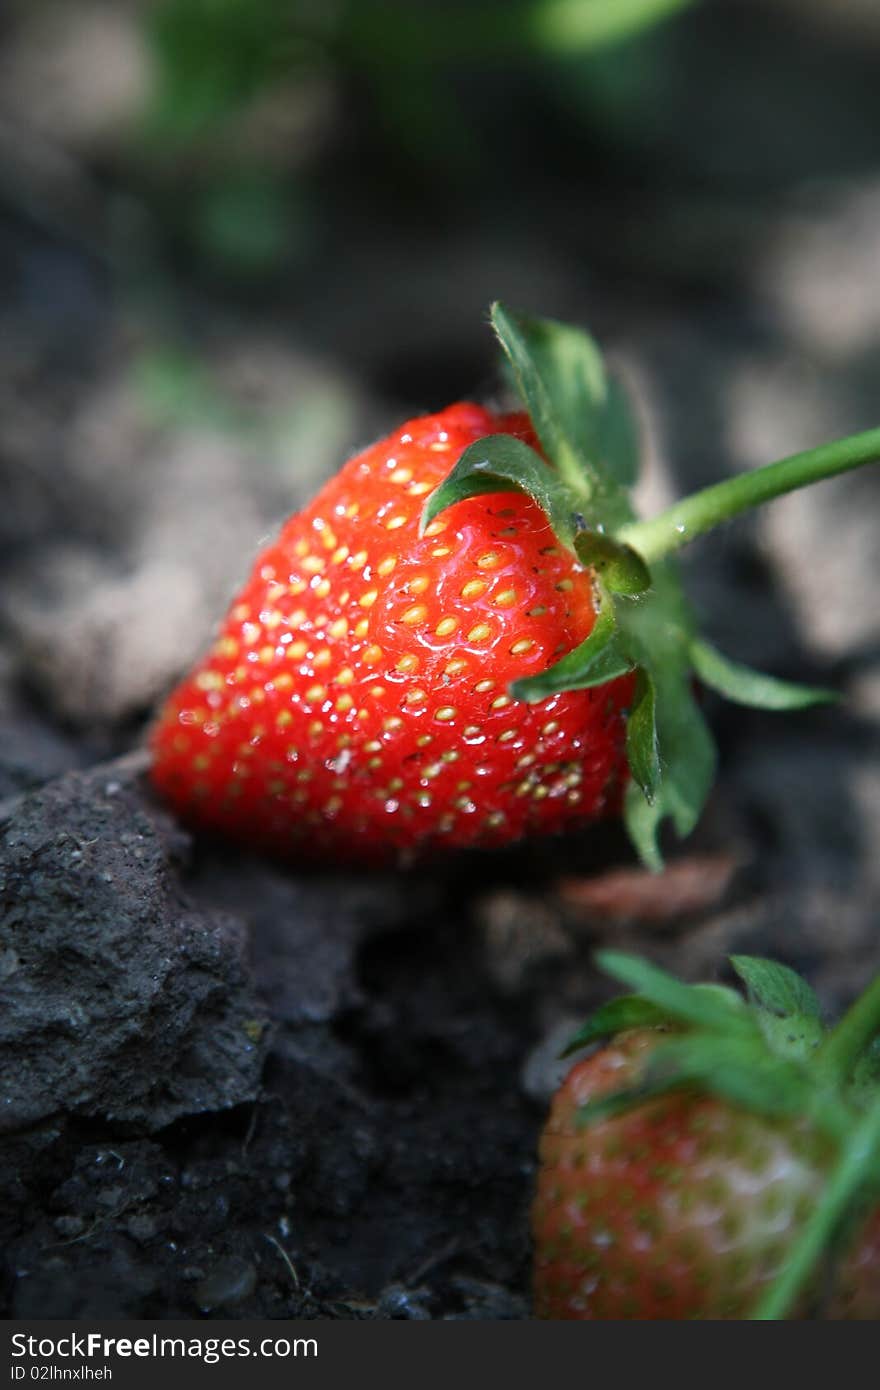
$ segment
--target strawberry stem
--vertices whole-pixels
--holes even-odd
[[[776,1320],[784,1318],[848,1213],[848,1209],[875,1163],[880,1140],[880,1100],[875,1100],[847,1139],[836,1167],[832,1171],[820,1201],[811,1214],[777,1278],[758,1304],[752,1316],[753,1320]]]
[[[816,1059],[817,1065],[830,1077],[837,1081],[843,1082],[849,1077],[856,1062],[880,1030],[880,974],[850,1007],[825,1041]]]
[[[649,564],[680,549],[705,532],[739,514],[784,494],[843,472],[880,460],[880,429],[872,429],[786,458],[704,489],[678,502],[655,518],[625,525],[616,537],[637,550]]]

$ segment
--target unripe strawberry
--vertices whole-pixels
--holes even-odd
[[[737,1008],[721,995],[699,997],[673,982],[678,994],[664,993],[667,1022],[615,1032],[595,1052],[575,1064],[556,1093],[540,1143],[540,1166],[532,1214],[535,1314],[541,1318],[574,1320],[741,1319],[752,1316],[763,1295],[785,1276],[794,1250],[839,1178],[838,1167],[870,1101],[860,1079],[852,1091],[837,1066],[823,1061],[832,1054],[804,987],[795,1006],[811,1012],[778,1014],[781,992],[764,991],[775,1007]],[[869,1319],[880,1318],[880,1147],[876,1139],[856,1156],[850,1205],[823,1245],[817,1245],[791,1315]],[[737,967],[760,993],[763,980],[789,982],[797,977],[771,963],[736,957]],[[649,1001],[636,995],[617,1002],[620,1018],[661,1013],[656,990]],[[597,1028],[594,1036],[613,1029],[612,1004]],[[626,958],[605,954],[612,965],[632,969]],[[644,966],[649,988],[664,977]]]

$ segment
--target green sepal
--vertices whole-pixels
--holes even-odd
[[[559,538],[571,546],[572,498],[579,525],[572,543],[581,563],[593,570],[603,600],[590,637],[547,670],[511,683],[512,696],[533,704],[561,692],[604,685],[638,667],[646,672],[634,713],[630,746],[635,760],[634,777],[625,794],[624,821],[643,862],[655,870],[663,866],[656,837],[662,820],[671,818],[680,837],[686,837],[697,821],[714,777],[716,749],[691,692],[691,645],[694,637],[693,624],[674,563],[659,563],[650,573],[641,555],[616,537],[633,516],[628,490],[636,473],[637,429],[622,389],[610,380],[598,348],[588,335],[559,323],[516,315],[497,303],[491,310],[492,323],[508,361],[514,383],[528,410],[546,456],[558,470],[536,475],[531,465],[532,495],[545,509]],[[436,514],[444,496],[433,496],[426,516]],[[538,486],[552,495],[546,501],[537,496]]]
[[[545,452],[568,481],[579,487],[586,499],[604,498],[602,521],[606,526],[623,524],[633,515],[625,489],[633,483],[636,429],[620,387],[611,392],[602,356],[592,337],[582,331],[554,321],[515,315],[497,302],[490,311],[491,322],[510,366],[516,388],[523,400]]]
[[[757,1010],[759,1025],[770,1049],[776,1054],[804,1062],[817,1052],[826,1037],[826,1030],[818,1018],[804,1014],[781,1017],[763,1010]]]
[[[795,1116],[809,1113],[833,1138],[844,1132],[851,1113],[831,1101],[821,1107],[816,1104],[814,1088],[806,1072],[795,1063],[768,1054],[759,1035],[723,1035],[700,1031],[672,1036],[659,1044],[647,1055],[640,1077],[630,1086],[608,1093],[578,1109],[577,1127],[585,1127],[641,1107],[647,1102],[682,1090],[721,1098],[754,1113],[770,1116]]]
[[[629,838],[643,865],[653,873],[662,872],[665,863],[658,841],[659,829],[664,816],[663,807],[659,805],[655,796],[653,803],[649,802],[637,783],[633,781],[626,786],[623,803],[623,822]]]
[[[693,694],[690,653],[694,632],[693,618],[674,563],[660,562],[652,568],[652,586],[646,593],[630,598],[620,596],[614,601],[621,642],[637,666],[645,670],[653,684],[653,711],[659,767],[653,780],[653,798],[650,802],[635,778],[627,787],[624,800],[624,818],[627,830],[643,862],[654,871],[663,866],[657,835],[662,821],[670,817],[680,838],[690,833],[698,819],[714,779],[716,760],[715,745]]]
[[[606,467],[618,484],[625,488],[631,488],[637,482],[639,474],[641,440],[638,423],[626,391],[619,381],[606,375],[606,396],[599,424],[599,453]]]
[[[575,1113],[574,1121],[576,1128],[583,1129],[630,1112],[677,1089],[679,1082],[667,1078],[648,1081],[607,1093],[579,1107]]]
[[[663,863],[657,840],[660,823],[670,816],[680,838],[686,837],[696,824],[714,780],[716,753],[713,739],[691,691],[687,669],[658,665],[651,670],[654,686],[654,718],[660,771],[653,782],[653,798],[650,802],[636,779],[628,784],[624,800],[624,819],[629,834],[640,856],[649,868],[659,870]]]
[[[615,951],[601,950],[596,953],[595,960],[601,970],[648,1001],[677,1023],[713,1032],[758,1036],[754,1020],[740,995],[724,986],[688,985],[651,963],[639,957]]]
[[[593,627],[587,638],[572,651],[544,671],[513,682],[510,688],[512,696],[527,703],[536,703],[562,691],[584,689],[605,684],[631,671],[634,664],[620,642],[614,608],[609,596],[600,592],[600,608]]]
[[[761,958],[736,955],[730,957],[730,963],[746,986],[750,1003],[755,1009],[759,1024],[770,1049],[779,1056],[805,1060],[818,1050],[826,1035],[820,1019],[820,1007],[814,992],[803,978],[790,968],[777,962]]]
[[[760,1034],[735,1036],[729,1033],[714,1035],[701,1031],[672,1038],[657,1047],[647,1059],[643,1081],[648,1085],[664,1085],[668,1089],[692,1088],[727,1100],[752,1112],[772,1116],[811,1114],[824,1127],[836,1133],[840,1122],[836,1106],[832,1105],[827,1114],[819,1113],[814,1085],[806,1070],[796,1062],[770,1052]]]
[[[610,592],[631,596],[645,592],[651,586],[651,576],[648,567],[636,551],[604,534],[589,529],[578,533],[575,538],[574,549],[581,563],[592,569]]]
[[[627,757],[632,777],[641,790],[648,805],[652,807],[661,778],[661,773],[655,717],[655,693],[653,680],[645,668],[639,668],[635,692],[627,723],[626,745]]]
[[[532,704],[562,692],[601,686],[637,668],[644,672],[630,717],[628,744],[633,775],[624,795],[624,821],[642,861],[655,871],[663,866],[657,837],[664,820],[671,819],[680,838],[687,836],[698,821],[714,778],[717,750],[693,694],[693,675],[734,700],[770,709],[793,709],[835,698],[831,691],[775,680],[727,660],[698,636],[670,552],[717,520],[805,481],[804,460],[812,459],[815,476],[830,476],[827,449],[773,465],[744,490],[726,483],[706,490],[649,523],[636,523],[629,494],[636,472],[639,430],[622,389],[608,374],[599,349],[589,334],[563,324],[516,314],[496,302],[490,320],[506,357],[510,376],[530,416],[546,460],[520,440],[494,435],[470,447],[424,509],[422,529],[445,507],[466,497],[513,490],[528,494],[545,513],[555,533],[593,573],[604,599],[590,637],[545,671],[511,683],[512,696]],[[831,459],[836,472],[876,455],[878,430],[851,441],[856,455]],[[720,488],[726,510],[718,512]]]
[[[633,781],[626,786],[623,804],[623,822],[630,840],[643,865],[652,872],[658,873],[663,870],[665,862],[658,843],[659,828],[663,819],[663,808],[657,802],[656,795],[653,804],[649,802],[637,783]]]
[[[658,680],[655,670],[655,716],[661,768],[661,775],[651,807],[654,835],[663,817],[670,816],[680,839],[687,837],[696,825],[714,780],[716,761],[715,746],[707,725],[691,693],[689,681],[685,678]]]
[[[753,670],[747,666],[730,660],[702,638],[694,638],[691,644],[690,653],[693,669],[706,686],[736,703],[765,710],[785,711],[811,707],[820,704],[837,702],[840,697],[836,691],[784,681]]]
[[[420,520],[420,536],[439,513],[458,502],[478,496],[512,491],[526,494],[541,508],[562,543],[574,550],[577,504],[569,490],[539,454],[524,442],[511,435],[497,434],[480,439],[466,448],[451,472],[427,500]]]
[[[820,1018],[820,1009],[818,999],[809,984],[795,971],[781,963],[763,958],[740,955],[733,955],[728,958],[733,969],[746,986],[750,1002],[771,1013],[782,1017],[801,1016]]]
[[[563,1058],[595,1042],[634,1028],[655,1028],[674,1021],[669,1012],[641,995],[621,995],[601,1006],[585,1023],[572,1038],[559,1055]]]
[[[850,1092],[857,1102],[865,1103],[880,1090],[880,1037],[876,1037],[858,1058],[853,1068],[850,1086]]]

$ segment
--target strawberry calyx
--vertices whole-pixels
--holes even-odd
[[[835,1155],[822,1195],[796,1238],[779,1276],[763,1295],[752,1316],[761,1319],[785,1317],[830,1244],[860,1204],[880,1191],[880,975],[831,1030],[823,1024],[817,999],[807,983],[786,965],[756,957],[732,956],[729,962],[745,987],[746,996],[718,984],[685,984],[645,960],[619,952],[601,951],[596,958],[601,969],[633,991],[604,1003],[571,1040],[563,1055],[569,1055],[634,1029],[658,1029],[663,1036],[646,1055],[636,1078],[579,1108],[576,1123],[583,1128],[628,1112],[672,1092],[689,1091],[711,1096],[735,1108],[784,1121],[801,1120],[826,1134]]]
[[[699,635],[672,553],[723,520],[793,489],[880,458],[880,429],[797,455],[698,492],[649,521],[637,520],[630,495],[638,476],[639,432],[623,388],[608,372],[597,345],[587,333],[557,322],[516,315],[496,302],[489,317],[504,354],[507,377],[527,408],[542,451],[506,434],[488,435],[466,448],[445,480],[428,498],[422,516],[422,531],[444,510],[470,497],[508,491],[525,493],[544,511],[557,537],[592,575],[596,621],[584,642],[543,671],[512,682],[512,698],[534,704],[560,692],[600,686],[630,671],[638,672],[627,728],[627,757],[631,774],[624,801],[624,821],[640,858],[651,869],[663,867],[657,834],[668,818],[682,839],[694,829],[713,783],[717,758],[714,742],[693,693],[694,677],[733,701],[769,710],[791,710],[837,699],[833,691],[781,681],[727,659]]]

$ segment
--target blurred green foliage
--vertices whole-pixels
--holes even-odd
[[[208,247],[219,267],[227,267],[231,272],[251,275],[279,262],[285,254],[292,254],[303,237],[305,210],[299,207],[294,193],[285,182],[268,172],[231,171],[226,176],[204,190],[193,211],[193,228],[199,244]]]
[[[197,253],[227,276],[252,279],[271,272],[308,240],[307,198],[301,195],[302,171],[258,146],[243,153],[236,139],[236,125],[268,95],[299,92],[307,101],[306,84],[318,74],[344,93],[354,84],[359,92],[358,115],[375,147],[385,148],[389,162],[457,173],[462,181],[492,161],[488,142],[453,82],[461,72],[493,79],[506,68],[591,59],[596,71],[583,67],[578,78],[603,90],[602,65],[606,53],[617,71],[614,55],[661,20],[693,4],[694,0],[455,0],[421,3],[417,0],[159,0],[144,13],[156,76],[144,133],[154,148],[180,156],[210,146],[210,173],[192,167],[182,224]],[[616,100],[621,86],[611,79]]]
[[[334,63],[359,67],[433,66],[438,63],[490,63],[497,59],[572,56],[637,35],[666,17],[693,4],[695,0],[512,0],[419,4],[409,0],[345,0],[321,5],[300,0],[163,0],[147,13],[148,34],[157,62],[158,79],[152,118],[166,135],[186,136],[228,116],[272,83],[307,67],[321,56]]]
[[[163,347],[144,351],[134,362],[133,375],[134,386],[150,421],[159,426],[171,425],[178,430],[190,427],[215,430],[219,433],[249,436],[256,433],[259,427],[259,417],[254,413],[249,413],[230,401],[228,394],[221,389],[205,365],[183,347]]]
[[[408,4],[405,0],[349,0],[341,12],[339,31],[341,45],[353,60],[392,66],[403,62],[426,66],[439,62],[489,63],[499,60],[569,57],[637,36],[665,18],[693,4],[696,0],[506,0],[481,0],[477,3]]]
[[[184,140],[229,117],[284,73],[291,54],[290,40],[298,8],[280,0],[163,0],[146,14],[147,33],[156,61],[156,85],[149,117],[151,129],[162,138]]]

